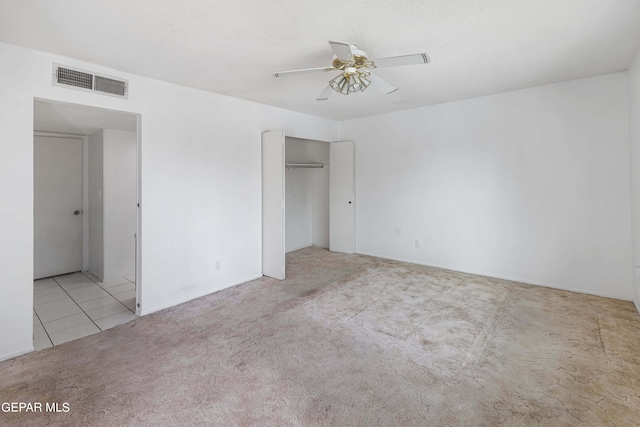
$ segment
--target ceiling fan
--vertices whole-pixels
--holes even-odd
[[[342,71],[342,73],[330,81],[328,85],[318,96],[316,100],[327,100],[334,91],[346,95],[359,91],[363,91],[371,86],[387,94],[395,92],[398,88],[370,72],[371,69],[407,65],[427,64],[431,61],[428,55],[424,53],[382,58],[371,60],[367,58],[366,52],[358,49],[356,45],[340,41],[328,41],[334,53],[331,67],[323,67],[277,72],[272,76],[279,77],[319,72]]]

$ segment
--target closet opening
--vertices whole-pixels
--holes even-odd
[[[354,145],[353,141],[330,142],[286,136],[284,130],[266,132],[262,134],[262,255],[263,275],[284,280],[286,271],[285,254],[310,247],[320,247],[335,252],[354,253],[355,212]]]
[[[320,141],[302,139],[290,137],[285,137],[285,254],[301,249],[313,246],[329,249],[329,184],[330,158],[329,143]]]

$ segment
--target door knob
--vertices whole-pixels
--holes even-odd
[[[76,210],[72,213],[75,215],[79,215],[80,213],[80,211],[78,210]]]

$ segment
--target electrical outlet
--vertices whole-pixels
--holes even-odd
[[[217,260],[216,260],[215,264],[215,268],[216,270],[221,269],[221,260],[219,259]]]
[[[415,247],[417,248],[421,247],[421,243],[419,239],[415,239]]]

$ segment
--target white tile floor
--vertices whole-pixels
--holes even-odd
[[[90,335],[129,321],[135,319],[135,277],[123,277],[102,282],[90,273],[74,273],[34,281],[34,348],[39,350]]]

